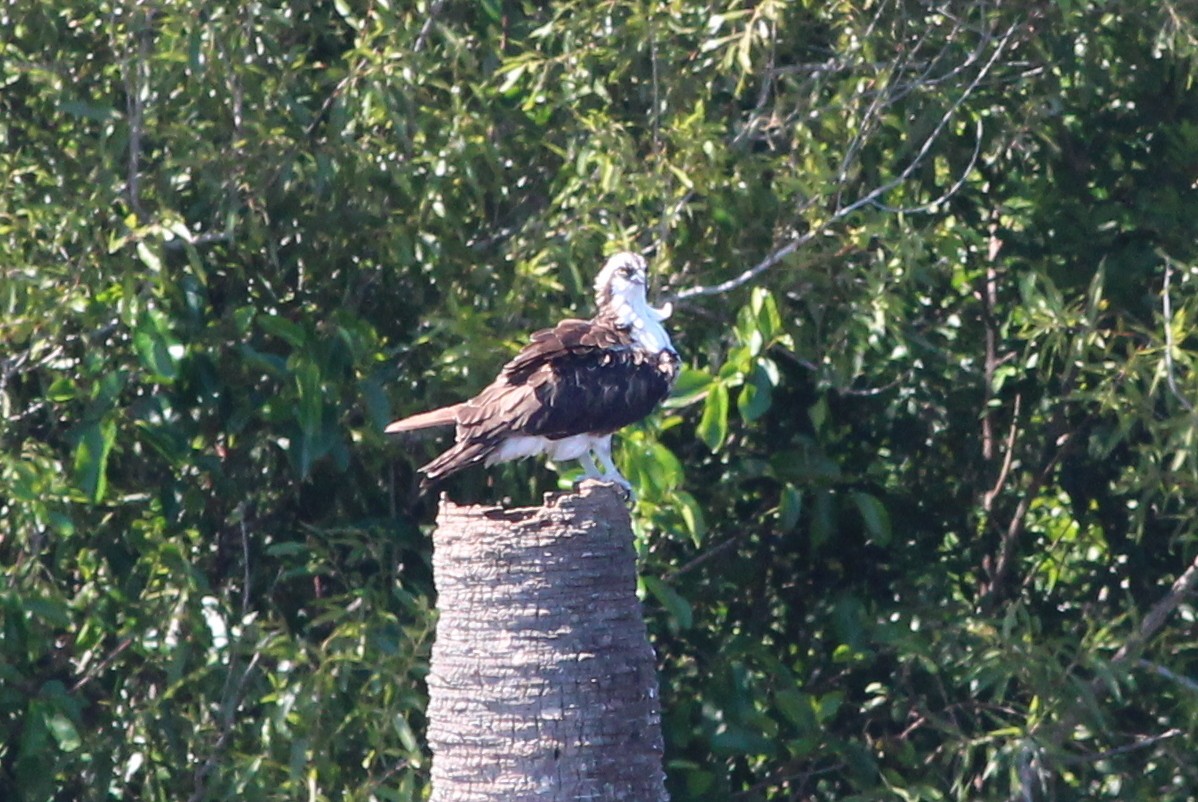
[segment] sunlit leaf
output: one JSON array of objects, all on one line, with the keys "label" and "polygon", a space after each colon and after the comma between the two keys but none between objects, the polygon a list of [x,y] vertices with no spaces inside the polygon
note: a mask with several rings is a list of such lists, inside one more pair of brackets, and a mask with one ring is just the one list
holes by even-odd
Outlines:
[{"label": "sunlit leaf", "polygon": [[116,438],[116,423],[110,419],[86,424],[80,432],[78,444],[75,451],[74,464],[75,484],[91,502],[100,502],[107,492],[108,482],[107,472],[109,456]]},{"label": "sunlit leaf", "polygon": [[723,383],[715,382],[711,386],[705,401],[703,413],[699,423],[697,433],[700,438],[713,452],[719,450],[726,438],[728,429],[728,414],[729,400],[727,387]]},{"label": "sunlit leaf", "polygon": [[880,500],[870,494],[862,492],[854,492],[851,496],[852,500],[860,515],[872,540],[879,545],[884,546],[889,544],[891,539],[891,528],[889,515],[885,507]]},{"label": "sunlit leaf", "polygon": [[689,629],[693,624],[693,616],[690,603],[668,584],[657,577],[643,576],[642,580],[646,588],[658,601],[669,614],[679,629]]}]

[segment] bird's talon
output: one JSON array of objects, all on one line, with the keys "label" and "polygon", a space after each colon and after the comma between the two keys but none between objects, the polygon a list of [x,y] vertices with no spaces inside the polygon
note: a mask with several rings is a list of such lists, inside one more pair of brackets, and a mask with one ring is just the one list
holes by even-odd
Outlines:
[{"label": "bird's talon", "polygon": [[626,481],[612,480],[611,484],[613,484],[623,495],[626,503],[631,506],[635,504],[637,500],[636,494],[630,483]]}]

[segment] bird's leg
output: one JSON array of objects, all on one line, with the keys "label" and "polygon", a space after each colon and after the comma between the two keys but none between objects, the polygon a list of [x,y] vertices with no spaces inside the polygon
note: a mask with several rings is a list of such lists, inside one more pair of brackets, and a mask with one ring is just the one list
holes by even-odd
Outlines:
[{"label": "bird's leg", "polygon": [[612,459],[611,452],[611,436],[609,435],[597,442],[594,451],[604,469],[602,479],[616,484],[625,491],[630,502],[635,502],[636,497],[631,484],[619,471]]},{"label": "bird's leg", "polygon": [[603,473],[598,468],[590,451],[588,450],[579,457],[579,461],[584,470],[584,478],[597,479],[604,479]]},{"label": "bird's leg", "polygon": [[579,461],[584,471],[584,475],[574,482],[574,487],[576,491],[583,480],[590,479],[605,481],[606,477],[599,470],[589,449],[579,457]]}]

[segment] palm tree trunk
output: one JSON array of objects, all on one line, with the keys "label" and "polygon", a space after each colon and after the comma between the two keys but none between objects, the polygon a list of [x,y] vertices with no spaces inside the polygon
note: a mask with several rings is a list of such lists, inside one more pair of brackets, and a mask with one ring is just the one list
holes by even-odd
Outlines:
[{"label": "palm tree trunk", "polygon": [[612,487],[588,481],[579,492],[547,497],[543,507],[507,510],[495,507],[462,507],[442,498],[434,540],[434,572],[440,612],[429,677],[428,740],[433,753],[431,802],[626,800],[633,802],[666,802],[655,660],[635,591],[635,556],[628,512]]}]

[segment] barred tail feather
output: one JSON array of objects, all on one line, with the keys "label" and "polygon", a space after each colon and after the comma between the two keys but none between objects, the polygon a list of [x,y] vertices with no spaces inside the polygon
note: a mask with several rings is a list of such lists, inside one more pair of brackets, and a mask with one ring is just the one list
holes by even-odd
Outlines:
[{"label": "barred tail feather", "polygon": [[431,483],[471,466],[484,461],[494,450],[494,446],[484,442],[467,440],[457,444],[443,453],[433,460],[419,469],[425,478],[422,482],[422,487],[426,487]]},{"label": "barred tail feather", "polygon": [[385,429],[385,433],[399,433],[455,424],[457,414],[463,405],[457,404],[421,413],[392,422]]}]

